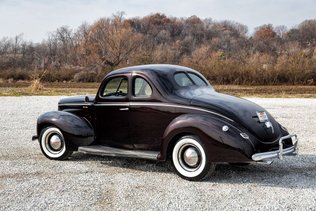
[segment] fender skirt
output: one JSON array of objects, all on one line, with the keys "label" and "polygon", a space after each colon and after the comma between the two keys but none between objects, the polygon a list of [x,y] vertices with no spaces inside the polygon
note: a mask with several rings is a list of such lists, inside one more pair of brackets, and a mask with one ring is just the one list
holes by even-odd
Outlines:
[{"label": "fender skirt", "polygon": [[45,127],[54,126],[60,129],[65,137],[65,139],[71,142],[73,146],[86,146],[91,144],[94,140],[94,131],[91,125],[88,121],[73,114],[68,112],[58,111],[54,111],[45,113],[38,117],[37,122],[37,133],[39,137],[41,132]]}]

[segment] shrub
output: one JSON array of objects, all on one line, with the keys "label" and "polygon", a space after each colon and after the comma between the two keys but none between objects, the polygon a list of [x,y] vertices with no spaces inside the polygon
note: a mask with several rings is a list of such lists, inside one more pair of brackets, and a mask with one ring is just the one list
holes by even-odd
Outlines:
[{"label": "shrub", "polygon": [[74,75],[73,80],[76,82],[96,82],[97,80],[97,73],[93,71],[88,71],[84,70],[79,72]]},{"label": "shrub", "polygon": [[30,80],[30,71],[25,70],[21,69],[7,69],[9,70],[4,70],[0,71],[0,78],[5,79],[12,79],[16,81],[19,80]]},{"label": "shrub", "polygon": [[45,72],[42,77],[41,80],[47,82],[64,81],[71,81],[74,77],[74,75],[79,71],[75,69],[50,69]]}]

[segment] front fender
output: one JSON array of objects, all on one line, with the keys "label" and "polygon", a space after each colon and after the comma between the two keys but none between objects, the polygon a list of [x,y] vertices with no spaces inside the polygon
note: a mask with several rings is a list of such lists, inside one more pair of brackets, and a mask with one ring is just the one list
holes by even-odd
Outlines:
[{"label": "front fender", "polygon": [[[206,115],[188,114],[184,114],[174,119],[168,126],[165,131],[163,136],[162,149],[160,153],[161,155],[160,159],[165,161],[170,146],[171,146],[180,138],[179,136],[188,134],[197,135],[201,140],[206,147],[208,152],[210,161],[215,162],[226,162],[247,161],[251,160],[251,156],[254,152],[253,146],[250,140],[246,140],[240,136],[240,130],[234,126],[229,122],[213,116]],[[229,130],[225,132],[221,129],[225,125],[229,126]]]},{"label": "front fender", "polygon": [[60,129],[63,133],[66,139],[71,142],[75,146],[83,146],[91,144],[94,140],[94,131],[91,125],[88,121],[73,114],[68,112],[60,111],[54,111],[45,113],[38,117],[37,124],[37,131],[38,137],[41,132],[45,127],[50,126],[55,126]]}]

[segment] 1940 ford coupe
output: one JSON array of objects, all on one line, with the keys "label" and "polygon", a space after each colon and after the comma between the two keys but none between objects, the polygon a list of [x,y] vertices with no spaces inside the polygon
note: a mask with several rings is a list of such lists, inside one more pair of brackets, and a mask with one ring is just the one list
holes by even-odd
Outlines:
[{"label": "1940 ford coupe", "polygon": [[247,164],[251,162],[270,162],[274,159],[281,159],[287,155],[296,155],[298,141],[295,134],[289,134],[286,128],[281,125],[263,108],[247,100],[216,92],[205,78],[198,72],[186,67],[171,65],[142,65],[115,70],[107,74],[100,86],[96,96],[69,97],[60,100],[58,104],[58,111],[53,111],[42,114],[37,121],[37,135],[33,136],[33,140],[38,139],[43,154],[50,159],[61,160],[66,159],[75,151],[100,155],[130,157],[164,161],[171,159],[175,170],[183,178],[190,180],[201,180],[207,178],[214,169],[216,163],[221,162],[240,164]]}]

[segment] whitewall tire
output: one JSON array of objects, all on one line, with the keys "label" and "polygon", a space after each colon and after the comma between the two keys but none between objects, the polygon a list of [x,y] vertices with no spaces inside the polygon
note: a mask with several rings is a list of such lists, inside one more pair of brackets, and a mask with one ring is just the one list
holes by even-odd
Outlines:
[{"label": "whitewall tire", "polygon": [[54,127],[47,127],[42,130],[39,140],[41,149],[43,153],[46,157],[50,159],[61,160],[67,159],[72,153],[72,152],[73,151],[69,150],[69,146],[66,142],[64,137],[62,133],[58,128]]},{"label": "whitewall tire", "polygon": [[197,137],[193,136],[184,136],[178,140],[174,147],[172,151],[172,159],[173,165],[178,174],[183,178],[190,180],[202,180],[208,178],[215,168],[214,164],[208,162],[208,157],[204,147]]}]

